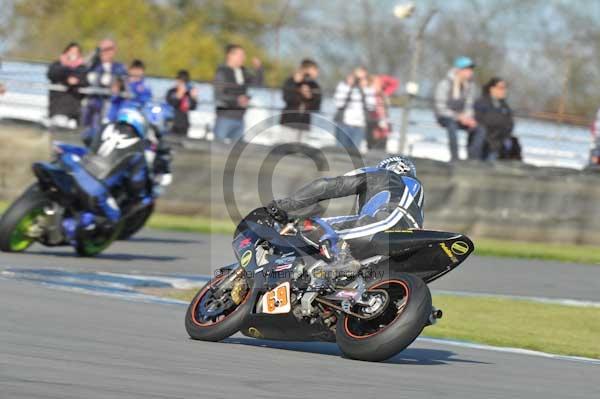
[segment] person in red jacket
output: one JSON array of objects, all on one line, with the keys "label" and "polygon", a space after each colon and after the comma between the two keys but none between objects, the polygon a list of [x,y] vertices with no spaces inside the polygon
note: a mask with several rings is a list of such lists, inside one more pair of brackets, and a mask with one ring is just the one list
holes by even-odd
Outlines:
[{"label": "person in red jacket", "polygon": [[388,111],[389,105],[389,97],[394,93],[400,83],[396,78],[386,75],[374,75],[372,78],[372,86],[375,92],[375,109],[371,114],[369,130],[367,133],[367,145],[369,150],[375,149],[385,151],[388,137],[391,131],[391,126],[389,120],[389,115]]},{"label": "person in red jacket", "polygon": [[198,92],[197,88],[193,87],[190,82],[190,76],[188,70],[180,70],[177,74],[175,87],[171,88],[167,93],[166,98],[167,103],[171,105],[175,111],[172,132],[175,134],[186,137],[190,126],[189,117],[189,111],[196,109]]}]

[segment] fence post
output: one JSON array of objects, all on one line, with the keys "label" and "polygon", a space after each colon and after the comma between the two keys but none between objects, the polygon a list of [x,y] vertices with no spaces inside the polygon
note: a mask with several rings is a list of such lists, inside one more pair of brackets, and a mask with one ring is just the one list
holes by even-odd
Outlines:
[{"label": "fence post", "polygon": [[398,148],[397,152],[401,154],[405,154],[405,150],[410,111],[412,101],[418,93],[418,83],[416,82],[418,78],[418,72],[423,45],[423,41],[425,30],[427,26],[433,17],[438,11],[437,9],[431,9],[419,26],[414,42],[414,47],[411,60],[411,66],[409,80],[406,85],[408,94],[406,104],[404,105],[400,127],[399,136]]}]

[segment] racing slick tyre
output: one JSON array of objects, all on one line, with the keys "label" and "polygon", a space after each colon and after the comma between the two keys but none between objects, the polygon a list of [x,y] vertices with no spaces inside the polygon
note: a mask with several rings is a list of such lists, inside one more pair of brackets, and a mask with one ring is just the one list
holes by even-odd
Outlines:
[{"label": "racing slick tyre", "polygon": [[45,206],[51,205],[51,201],[46,196],[40,189],[38,185],[34,184],[27,189],[4,213],[0,221],[0,250],[6,252],[21,252],[27,249],[36,239],[27,234],[36,224],[39,216],[43,215]]},{"label": "racing slick tyre", "polygon": [[86,232],[85,236],[79,237],[75,246],[76,253],[80,256],[85,257],[92,257],[100,253],[116,240],[121,232],[124,225],[123,220],[116,225],[116,226],[108,228],[100,228],[89,233]]},{"label": "racing slick tyre", "polygon": [[428,321],[432,311],[432,301],[429,289],[423,280],[416,276],[406,273],[396,272],[386,266],[375,269],[372,275],[378,277],[366,280],[368,289],[383,289],[389,294],[388,304],[382,314],[371,320],[364,320],[345,314],[339,317],[336,328],[336,342],[345,356],[352,359],[367,361],[383,361],[399,353],[411,344],[420,334]]},{"label": "racing slick tyre", "polygon": [[[252,305],[250,299],[252,290],[248,289],[243,300],[239,304],[221,311],[217,302],[220,298],[214,298],[211,288],[227,276],[223,275],[215,278],[208,282],[196,295],[191,302],[187,310],[185,318],[185,326],[188,333],[191,338],[197,340],[218,342],[234,334],[240,330],[243,324],[247,314],[251,311]],[[209,309],[212,314],[207,315]]]},{"label": "racing slick tyre", "polygon": [[154,210],[154,204],[152,204],[139,210],[132,215],[126,218],[124,222],[124,226],[119,235],[117,240],[126,240],[135,235],[138,231],[142,229],[149,218],[152,214]]}]

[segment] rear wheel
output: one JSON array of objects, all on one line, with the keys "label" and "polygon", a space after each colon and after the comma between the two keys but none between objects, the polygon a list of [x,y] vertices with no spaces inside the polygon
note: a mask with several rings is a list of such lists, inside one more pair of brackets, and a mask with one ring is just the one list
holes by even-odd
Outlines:
[{"label": "rear wheel", "polygon": [[220,341],[234,334],[239,331],[243,324],[246,316],[251,310],[252,305],[249,300],[252,291],[248,288],[239,305],[232,300],[230,292],[226,292],[218,298],[215,294],[215,289],[226,276],[220,276],[210,281],[199,291],[191,302],[186,313],[185,326],[189,336],[193,339],[207,341]]},{"label": "rear wheel", "polygon": [[51,202],[39,188],[37,185],[33,185],[14,202],[2,216],[0,220],[0,250],[7,252],[21,252],[27,249],[41,234],[38,224],[40,219],[44,217],[44,207],[51,205]]},{"label": "rear wheel", "polygon": [[393,356],[408,347],[418,336],[426,325],[432,310],[432,303],[430,291],[424,281],[414,275],[390,271],[381,276],[377,273],[373,273],[379,277],[369,282],[369,289],[385,290],[389,297],[388,304],[382,314],[371,320],[366,320],[347,315],[339,318],[336,328],[336,340],[342,352],[349,358],[368,361],[383,361]]}]

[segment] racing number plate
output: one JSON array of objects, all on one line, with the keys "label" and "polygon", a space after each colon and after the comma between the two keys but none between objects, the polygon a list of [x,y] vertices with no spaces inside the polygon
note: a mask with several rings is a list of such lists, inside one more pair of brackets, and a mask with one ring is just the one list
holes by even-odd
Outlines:
[{"label": "racing number plate", "polygon": [[286,313],[290,312],[291,308],[290,299],[290,282],[284,282],[272,290],[267,292],[263,297],[262,302],[262,309],[264,313],[271,314],[279,314]]}]

